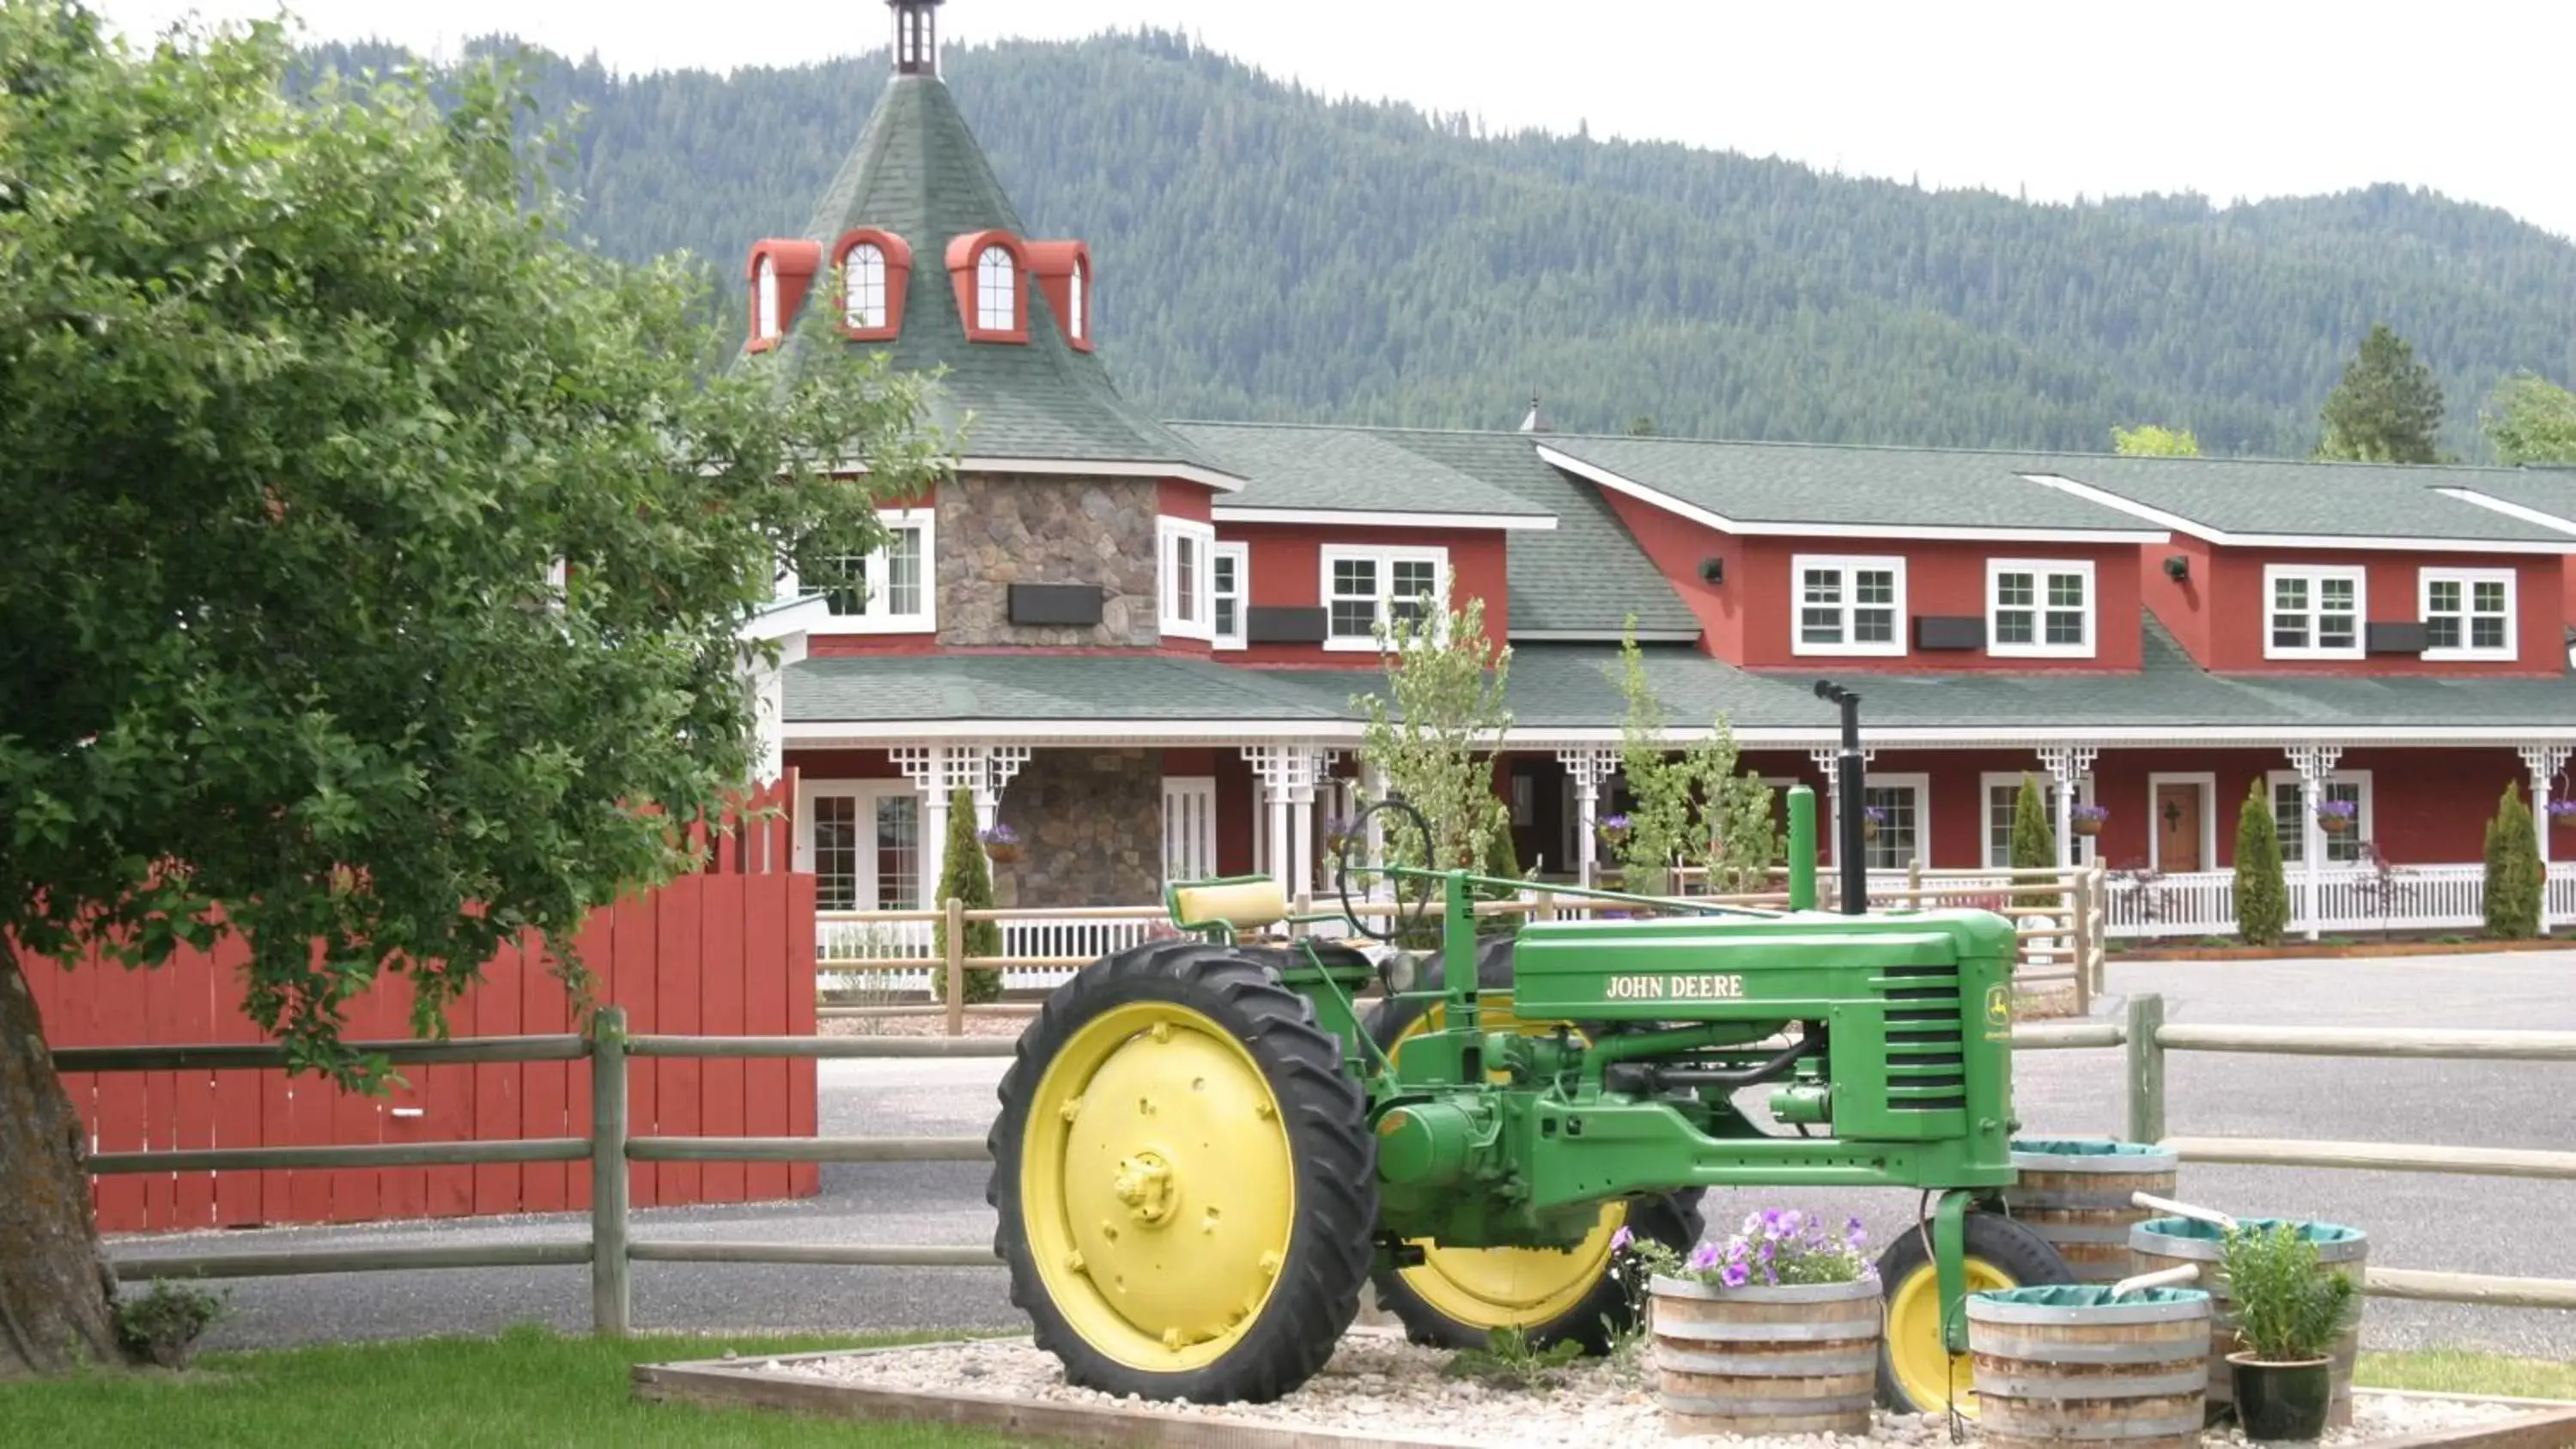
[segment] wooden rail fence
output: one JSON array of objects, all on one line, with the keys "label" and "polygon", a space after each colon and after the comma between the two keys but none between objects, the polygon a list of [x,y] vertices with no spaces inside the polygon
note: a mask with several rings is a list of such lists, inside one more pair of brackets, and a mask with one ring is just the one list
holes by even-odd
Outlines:
[{"label": "wooden rail fence", "polygon": [[[631,1267],[636,1261],[873,1267],[999,1266],[989,1247],[949,1245],[853,1245],[632,1239],[630,1178],[656,1164],[786,1164],[986,1161],[982,1137],[758,1137],[630,1135],[629,1067],[636,1059],[806,1061],[827,1058],[1008,1057],[1015,1044],[1004,1038],[628,1035],[622,1009],[596,1012],[590,1034],[375,1044],[398,1065],[588,1060],[591,1135],[521,1141],[108,1153],[90,1159],[89,1171],[108,1177],[204,1170],[524,1163],[587,1163],[590,1234],[582,1241],[498,1245],[306,1249],[267,1253],[122,1254],[113,1265],[123,1278],[230,1278],[427,1269],[590,1265],[595,1332],[623,1335],[632,1325]],[[2187,1161],[2576,1179],[2576,1152],[2165,1135],[2163,1059],[2171,1051],[2576,1063],[2576,1031],[2385,1031],[2165,1024],[2161,998],[2140,995],[2120,1022],[2032,1023],[2014,1029],[2016,1050],[2124,1050],[2127,1140],[2166,1143]],[[2576,1309],[2576,1281],[2373,1266],[2366,1287],[2375,1296],[2506,1307]],[[194,1047],[71,1048],[57,1054],[61,1070],[105,1073],[281,1065],[281,1048],[226,1044]]]}]

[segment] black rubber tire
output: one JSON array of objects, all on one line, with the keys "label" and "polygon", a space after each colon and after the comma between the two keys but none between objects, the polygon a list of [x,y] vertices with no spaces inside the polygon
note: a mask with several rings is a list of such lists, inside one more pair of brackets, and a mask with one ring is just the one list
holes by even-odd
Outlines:
[{"label": "black rubber tire", "polygon": [[[999,1087],[1000,1109],[987,1142],[994,1164],[986,1198],[1000,1215],[994,1249],[1009,1267],[1012,1303],[1031,1317],[1036,1345],[1060,1359],[1070,1383],[1113,1394],[1198,1403],[1269,1402],[1299,1387],[1324,1365],[1353,1319],[1371,1262],[1377,1205],[1373,1138],[1367,1129],[1364,1096],[1344,1068],[1341,1041],[1316,1023],[1309,1000],[1282,985],[1276,973],[1238,952],[1194,941],[1164,941],[1103,957],[1053,992],[1018,1044],[1015,1061]],[[1287,1136],[1299,1207],[1275,1286],[1240,1339],[1215,1361],[1187,1372],[1155,1372],[1124,1365],[1096,1349],[1068,1324],[1032,1260],[1020,1204],[1020,1166],[1032,1097],[1057,1051],[1085,1023],[1112,1008],[1142,1000],[1168,1001],[1197,1012],[1229,1031],[1249,1052],[1275,1098]]]},{"label": "black rubber tire", "polygon": [[[1572,1340],[1592,1355],[1607,1352],[1613,1339],[1635,1325],[1626,1289],[1607,1271],[1584,1298],[1552,1320],[1524,1327],[1525,1340],[1532,1349]],[[1488,1346],[1488,1329],[1459,1321],[1428,1302],[1406,1283],[1400,1270],[1380,1266],[1371,1279],[1379,1305],[1396,1316],[1412,1342],[1455,1350]],[[1684,1254],[1699,1243],[1705,1227],[1701,1210],[1702,1188],[1630,1199],[1627,1227]],[[1392,1053],[1397,1040],[1435,1004],[1427,999],[1382,1003],[1371,1011],[1365,1026],[1381,1049]],[[1480,943],[1477,962],[1479,991],[1508,991],[1513,983],[1513,937],[1498,937]],[[1442,980],[1442,962],[1434,955],[1424,960],[1414,991],[1437,990]]]},{"label": "black rubber tire", "polygon": [[[2049,1243],[2030,1228],[2000,1213],[1970,1210],[1963,1219],[1964,1256],[1982,1260],[2008,1277],[2014,1286],[2042,1286],[2077,1282],[2072,1269]],[[1909,1277],[1935,1272],[1925,1227],[1908,1227],[1882,1252],[1877,1264],[1883,1297],[1891,1304]],[[1877,1374],[1878,1402],[1895,1413],[1918,1414],[1945,1413],[1951,1406],[1944,1402],[1917,1403],[1895,1374],[1889,1342],[1897,1329],[1891,1318],[1887,1339],[1883,1339]]]}]

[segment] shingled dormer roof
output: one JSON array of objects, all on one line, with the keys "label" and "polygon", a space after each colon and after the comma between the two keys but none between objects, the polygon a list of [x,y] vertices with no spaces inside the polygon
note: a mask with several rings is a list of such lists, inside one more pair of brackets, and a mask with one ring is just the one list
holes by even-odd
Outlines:
[{"label": "shingled dormer roof", "polygon": [[[967,428],[962,451],[970,466],[1019,462],[1103,465],[1103,470],[1185,477],[1230,489],[1240,484],[1223,466],[1120,396],[1098,354],[1071,346],[1044,287],[1023,274],[1028,320],[1026,342],[970,341],[947,270],[947,251],[955,239],[996,229],[1027,242],[1022,222],[942,79],[932,73],[894,75],[823,197],[802,235],[824,249],[827,270],[834,243],[855,228],[872,228],[900,238],[911,251],[911,272],[898,333],[892,340],[842,341],[837,346],[890,352],[895,366],[910,371],[944,370],[932,417],[942,428]],[[818,276],[799,309],[834,306],[828,275]],[[791,340],[785,364],[791,376],[810,340]]]}]

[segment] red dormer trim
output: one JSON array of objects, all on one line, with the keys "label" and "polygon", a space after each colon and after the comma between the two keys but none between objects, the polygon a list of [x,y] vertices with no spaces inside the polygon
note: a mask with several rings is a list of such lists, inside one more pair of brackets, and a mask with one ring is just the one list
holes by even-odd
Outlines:
[{"label": "red dormer trim", "polygon": [[[945,258],[965,334],[969,341],[1025,344],[1028,340],[1028,302],[1029,258],[1027,245],[1002,229],[989,229],[952,238],[947,247]],[[1006,331],[980,326],[977,302],[977,272],[979,259],[990,247],[1000,247],[1011,257],[1013,269],[1012,324]]]},{"label": "red dormer trim", "polygon": [[[832,267],[837,277],[836,305],[843,334],[853,341],[891,341],[900,336],[913,257],[909,245],[899,236],[877,228],[861,227],[844,232],[831,246]],[[850,323],[847,299],[849,253],[865,243],[878,247],[884,258],[884,325],[875,327],[854,326]]]},{"label": "red dormer trim", "polygon": [[[1092,305],[1093,263],[1085,243],[1077,239],[1028,242],[1029,263],[1069,344],[1080,351],[1093,351],[1092,333],[1096,330],[1096,314]],[[1080,278],[1080,332],[1076,333],[1073,290],[1077,271]]]},{"label": "red dormer trim", "polygon": [[[777,345],[791,328],[816,272],[820,269],[823,251],[819,244],[802,239],[766,239],[754,244],[747,258],[744,277],[748,286],[746,351],[763,352]],[[763,335],[760,277],[765,259],[776,276],[778,335]]]}]

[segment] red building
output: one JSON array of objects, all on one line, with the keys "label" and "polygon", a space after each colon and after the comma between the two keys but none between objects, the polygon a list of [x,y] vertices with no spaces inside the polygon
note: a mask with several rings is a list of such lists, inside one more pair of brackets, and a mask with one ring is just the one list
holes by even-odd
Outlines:
[{"label": "red building", "polygon": [[[1871,746],[1872,867],[1997,867],[2007,855],[2012,796],[2026,773],[2054,790],[2062,851],[2163,873],[2115,906],[2116,931],[2224,929],[2236,812],[2251,790],[2272,802],[2310,929],[2377,918],[2370,847],[2402,867],[2409,923],[2473,923],[2484,825],[2507,786],[2560,798],[2576,727],[2569,624],[2576,615],[2576,473],[1580,437],[1545,430],[1462,432],[1156,421],[1120,397],[1094,344],[1098,264],[1081,241],[1030,238],[940,78],[928,30],[902,30],[892,83],[804,233],[752,247],[749,353],[780,347],[804,311],[831,308],[848,348],[889,350],[900,367],[942,370],[941,420],[966,426],[954,480],[888,514],[890,545],[797,585],[777,619],[795,659],[776,686],[781,754],[802,773],[798,847],[828,910],[912,906],[928,895],[952,787],[1031,842],[997,886],[1006,905],[1067,907],[1151,901],[1167,877],[1265,869],[1315,884],[1319,817],[1349,809],[1361,694],[1379,680],[1372,626],[1392,613],[1483,600],[1485,627],[1512,646],[1512,730],[1500,763],[1522,861],[1571,877],[1592,861],[1590,819],[1619,803],[1617,639],[1632,622],[1681,736],[1723,715],[1757,771],[1825,789],[1836,720],[1809,687],[1826,675],[1861,693]],[[2551,915],[2576,919],[2576,874],[2553,868]],[[2109,810],[2098,839],[2061,828],[2079,801]],[[2348,801],[2354,827],[2327,833],[2318,806]]]}]

